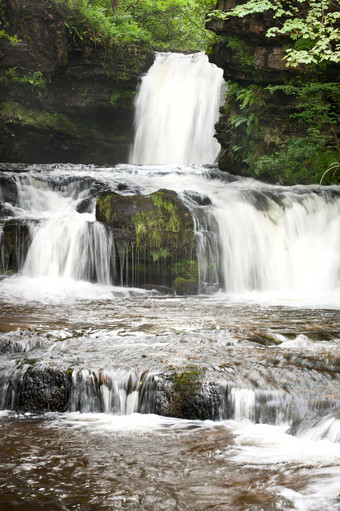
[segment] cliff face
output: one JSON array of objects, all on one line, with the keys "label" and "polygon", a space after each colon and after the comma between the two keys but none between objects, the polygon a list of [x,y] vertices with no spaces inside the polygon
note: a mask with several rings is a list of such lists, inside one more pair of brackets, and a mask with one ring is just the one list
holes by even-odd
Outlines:
[{"label": "cliff face", "polygon": [[5,0],[6,32],[11,35],[16,34],[22,41],[14,46],[5,38],[0,38],[0,130],[1,134],[0,157],[2,161],[16,162],[20,161],[45,163],[58,162],[109,164],[127,161],[128,150],[133,139],[133,104],[139,76],[152,64],[153,56],[150,50],[139,45],[118,46],[108,49],[89,41],[79,40],[68,31],[66,18],[49,3],[42,0]]},{"label": "cliff face", "polygon": [[[323,173],[331,163],[339,158],[338,138],[340,134],[338,128],[340,96],[336,84],[339,80],[339,66],[333,65],[322,68],[294,68],[285,66],[285,46],[290,42],[284,37],[267,38],[265,33],[274,24],[269,12],[240,18],[229,18],[225,20],[213,18],[206,25],[217,34],[217,40],[210,49],[209,60],[224,70],[224,76],[228,84],[225,106],[222,110],[216,136],[222,147],[219,162],[220,168],[235,174],[255,177],[263,180],[287,184],[319,182]],[[219,0],[216,7],[223,12],[229,12],[237,3],[233,0]]]}]

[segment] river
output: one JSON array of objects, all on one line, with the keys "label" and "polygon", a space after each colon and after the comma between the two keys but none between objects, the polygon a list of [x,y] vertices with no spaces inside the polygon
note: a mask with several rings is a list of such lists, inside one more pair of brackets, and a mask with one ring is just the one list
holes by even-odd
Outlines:
[{"label": "river", "polygon": [[[156,119],[161,123],[152,134],[146,132],[151,121],[142,100],[140,122],[149,117],[131,153],[131,163],[112,166],[1,164],[1,209],[0,352],[0,510],[121,510],[332,511],[340,510],[340,187],[308,186],[280,187],[243,179],[220,172],[213,162],[218,150],[213,142],[193,164],[194,156],[187,150],[193,123],[199,127],[199,138],[210,139],[204,131],[206,114],[198,121],[198,103],[190,101],[194,96],[204,103],[206,94],[188,94],[176,108],[179,115],[190,102],[188,142],[183,152],[173,157],[172,140],[163,130],[168,118]],[[199,283],[198,295],[181,296],[156,288],[141,289],[123,272],[113,270],[124,258],[115,245],[114,234],[95,219],[95,206],[98,193],[107,190],[125,195],[148,195],[160,189],[174,190],[191,213],[194,220]],[[180,387],[192,406],[167,415],[169,381]],[[151,72],[157,90],[161,88],[163,72],[179,81],[173,67],[173,58],[162,55]],[[14,224],[17,229],[16,272],[8,271],[6,233]],[[202,377],[190,396],[176,376]],[[221,74],[214,69],[216,86],[214,122],[220,102]],[[199,58],[192,81],[196,86],[202,71]],[[61,411],[59,395],[65,392],[65,377],[70,385]],[[161,132],[161,150],[150,141]],[[211,89],[211,80],[205,81],[204,90]],[[198,59],[184,56],[193,66]],[[162,102],[169,93],[168,82]],[[158,64],[164,67],[160,77]]]}]

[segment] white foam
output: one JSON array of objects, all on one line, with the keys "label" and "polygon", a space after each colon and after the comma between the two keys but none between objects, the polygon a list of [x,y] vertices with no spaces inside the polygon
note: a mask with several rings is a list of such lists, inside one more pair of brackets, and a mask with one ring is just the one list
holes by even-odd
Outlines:
[{"label": "white foam", "polygon": [[147,296],[153,292],[137,288],[127,288],[100,284],[79,280],[63,278],[56,278],[46,277],[34,278],[16,275],[5,279],[0,282],[0,300],[18,303],[35,301],[49,304],[62,303],[73,303],[80,300],[90,301],[95,300],[101,301],[110,300],[117,298],[127,298],[133,296]]},{"label": "white foam", "polygon": [[[58,420],[58,424],[74,428],[83,428],[95,434],[103,432],[119,435],[132,436],[150,434],[168,434],[183,433],[197,429],[213,429],[221,427],[221,423],[210,421],[195,421],[166,417],[153,414],[146,414],[134,413],[127,415],[117,415],[102,413],[83,413],[75,412],[62,415]],[[50,424],[46,423],[47,427]]]}]

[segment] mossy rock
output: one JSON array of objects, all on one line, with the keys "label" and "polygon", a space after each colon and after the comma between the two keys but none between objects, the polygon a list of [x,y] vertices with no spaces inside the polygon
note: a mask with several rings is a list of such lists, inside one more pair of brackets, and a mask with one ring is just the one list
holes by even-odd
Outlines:
[{"label": "mossy rock", "polygon": [[198,290],[198,280],[188,279],[177,277],[174,282],[174,284],[175,290],[178,295],[193,295],[197,294]]},{"label": "mossy rock", "polygon": [[205,369],[199,366],[191,366],[180,369],[175,369],[166,375],[159,375],[157,379],[157,386],[155,394],[155,399],[153,411],[158,414],[167,416],[194,420],[198,419],[203,420],[209,419],[216,420],[220,418],[220,412],[223,399],[223,389],[219,384],[205,381]]},{"label": "mossy rock", "polygon": [[195,248],[194,223],[190,212],[175,191],[161,189],[149,195],[123,195],[113,192],[105,192],[98,197],[96,207],[96,218],[112,230],[115,239],[118,252],[121,258],[126,254],[128,261],[128,271],[135,272],[133,281],[142,286],[149,285],[155,285],[168,286],[173,292],[175,288],[174,280],[178,278],[195,281],[197,284],[190,286],[197,292],[198,269]]}]

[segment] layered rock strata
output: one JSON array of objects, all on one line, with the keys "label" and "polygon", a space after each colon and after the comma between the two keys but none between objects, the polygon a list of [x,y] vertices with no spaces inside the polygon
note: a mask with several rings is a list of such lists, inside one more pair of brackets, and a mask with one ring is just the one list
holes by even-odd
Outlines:
[{"label": "layered rock strata", "polygon": [[131,44],[105,48],[90,40],[79,40],[68,30],[66,17],[50,3],[43,1],[4,0],[6,30],[9,35],[17,35],[21,42],[13,46],[6,37],[0,38],[0,131],[1,135],[0,156],[1,161],[43,163],[60,162],[110,164],[127,161],[129,149],[133,139],[133,104],[139,76],[152,64],[153,56],[148,48]]}]

